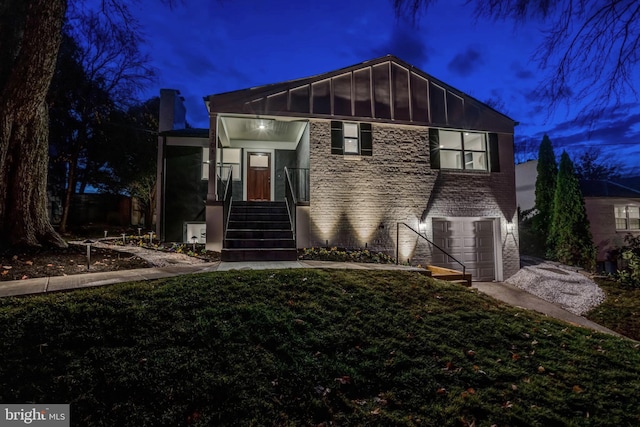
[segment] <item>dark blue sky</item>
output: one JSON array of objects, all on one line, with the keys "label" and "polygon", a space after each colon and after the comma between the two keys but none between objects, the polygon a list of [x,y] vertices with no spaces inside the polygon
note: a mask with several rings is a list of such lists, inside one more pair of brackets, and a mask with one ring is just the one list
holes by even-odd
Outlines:
[{"label": "dark blue sky", "polygon": [[516,130],[516,140],[531,139],[539,142],[545,132],[550,136],[558,156],[565,147],[572,155],[596,144],[640,175],[640,103],[630,96],[625,108],[613,109],[590,129],[572,120],[582,107],[574,104],[568,111],[563,105],[550,117],[547,103],[536,98],[533,93],[543,74],[531,57],[544,35],[544,26],[533,21],[526,25],[475,19],[472,8],[457,0],[437,2],[415,25],[396,18],[389,0],[328,0],[320,1],[298,0],[186,0],[173,9],[160,5],[159,0],[143,0],[132,6],[146,33],[146,49],[158,74],[157,82],[139,97],[143,99],[159,94],[160,88],[178,88],[186,100],[188,120],[195,127],[208,127],[208,117],[202,98],[206,95],[315,75],[388,54],[392,54],[481,101],[494,100],[500,103],[498,109],[520,123]]}]

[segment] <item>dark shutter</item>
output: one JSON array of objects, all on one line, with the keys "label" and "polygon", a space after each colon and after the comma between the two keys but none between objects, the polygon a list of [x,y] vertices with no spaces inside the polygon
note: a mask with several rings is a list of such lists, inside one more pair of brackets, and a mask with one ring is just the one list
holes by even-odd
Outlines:
[{"label": "dark shutter", "polygon": [[490,171],[493,172],[500,172],[499,148],[498,139],[498,135],[495,133],[489,133],[489,149]]},{"label": "dark shutter", "polygon": [[360,123],[359,127],[360,129],[360,154],[363,156],[372,156],[372,127],[370,123]]},{"label": "dark shutter", "polygon": [[438,129],[433,128],[429,128],[429,135],[430,157],[430,164],[432,169],[440,169],[439,142],[439,133]]},{"label": "dark shutter", "polygon": [[331,154],[335,154],[342,155],[343,153],[343,129],[342,122],[338,121],[331,121]]}]

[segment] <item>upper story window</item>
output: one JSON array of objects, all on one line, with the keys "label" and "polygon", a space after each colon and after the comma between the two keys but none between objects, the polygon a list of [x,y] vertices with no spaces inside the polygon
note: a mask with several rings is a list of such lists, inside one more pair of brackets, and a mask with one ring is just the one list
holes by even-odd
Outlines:
[{"label": "upper story window", "polygon": [[359,133],[358,123],[343,123],[344,136],[343,139],[344,154],[360,154]]},{"label": "upper story window", "polygon": [[489,134],[478,132],[445,130],[441,129],[429,128],[431,167],[435,169],[451,169],[499,172],[498,142],[497,134]]},{"label": "upper story window", "polygon": [[443,169],[458,169],[487,170],[487,145],[484,133],[459,132],[455,131],[448,131],[440,130],[440,167]]},{"label": "upper story window", "polygon": [[616,228],[618,230],[640,230],[640,207],[636,206],[614,205]]},{"label": "upper story window", "polygon": [[370,123],[355,123],[351,122],[331,121],[331,154],[372,156],[372,129]]}]

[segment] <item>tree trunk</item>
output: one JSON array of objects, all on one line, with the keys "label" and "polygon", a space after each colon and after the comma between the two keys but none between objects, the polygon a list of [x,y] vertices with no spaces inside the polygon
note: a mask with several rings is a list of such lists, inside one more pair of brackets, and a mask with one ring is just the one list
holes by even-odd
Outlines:
[{"label": "tree trunk", "polygon": [[61,38],[61,29],[67,5],[67,0],[4,0],[0,6],[0,246],[35,246],[48,245],[65,247],[66,243],[55,231],[49,221],[47,210],[47,196],[46,192],[48,157],[48,110],[44,101],[54,72]]}]

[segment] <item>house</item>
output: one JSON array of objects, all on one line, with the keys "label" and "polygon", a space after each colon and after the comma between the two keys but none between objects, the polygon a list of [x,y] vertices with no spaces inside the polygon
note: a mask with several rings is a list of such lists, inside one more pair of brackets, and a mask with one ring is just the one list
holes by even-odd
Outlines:
[{"label": "house", "polygon": [[619,183],[603,180],[589,180],[580,183],[585,203],[585,207],[590,224],[593,241],[597,248],[597,260],[598,269],[610,272],[616,271],[616,260],[612,253],[623,246],[625,237],[630,234],[636,236],[640,235],[640,189],[628,187]]},{"label": "house", "polygon": [[[165,240],[203,239],[210,250],[222,251],[223,259],[295,259],[295,248],[331,246],[382,251],[403,261],[460,269],[455,259],[462,261],[475,280],[505,280],[519,269],[518,236],[513,158],[514,120],[391,55],[315,76],[204,97],[210,118],[209,130],[177,128],[171,125],[182,112],[177,91],[166,90],[167,118],[159,138],[158,234]],[[444,250],[447,255],[427,242],[420,234]]]},{"label": "house", "polygon": [[531,211],[535,206],[535,185],[537,177],[537,160],[530,160],[516,165],[515,170],[516,193],[517,205],[521,212]]},{"label": "house", "polygon": [[[628,234],[640,235],[640,178],[621,178],[615,182],[605,180],[581,180],[580,185],[585,204],[585,208],[594,244],[597,249],[596,263],[598,270],[611,272],[615,271],[616,265],[613,253],[625,244],[624,239]],[[535,204],[535,184],[537,177],[537,160],[533,160],[516,165],[516,190],[518,207],[523,211],[533,209]]]}]

